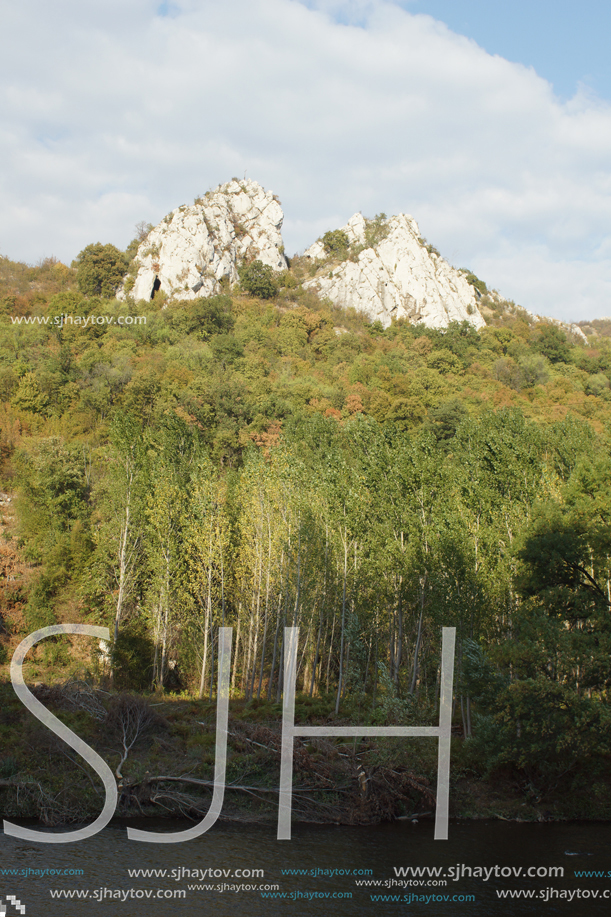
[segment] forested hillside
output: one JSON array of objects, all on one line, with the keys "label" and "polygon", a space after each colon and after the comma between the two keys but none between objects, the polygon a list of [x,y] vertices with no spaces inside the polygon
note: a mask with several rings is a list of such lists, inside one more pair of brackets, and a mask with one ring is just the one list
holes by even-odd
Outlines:
[{"label": "forested hillside", "polygon": [[89,673],[119,688],[181,690],[211,696],[219,625],[233,625],[232,692],[253,702],[280,699],[283,626],[301,626],[298,685],[302,715],[360,716],[371,722],[433,723],[436,716],[441,626],[457,627],[455,725],[470,747],[470,765],[483,773],[510,768],[536,794],[585,782],[602,800],[611,744],[609,696],[611,637],[611,342],[591,324],[588,345],[486,293],[479,305],[489,324],[479,332],[465,323],[440,331],[398,322],[385,330],[354,313],[335,310],[301,285],[308,269],[299,261],[265,288],[242,279],[242,290],[184,303],[115,301],[79,292],[76,271],[51,260],[36,268],[0,260],[0,444],[3,465],[0,488],[13,497],[19,550],[30,566],[25,576],[4,580],[2,660],[26,633],[50,623],[76,620],[109,626],[115,638],[108,659],[48,641],[25,668],[29,678],[50,681]]}]

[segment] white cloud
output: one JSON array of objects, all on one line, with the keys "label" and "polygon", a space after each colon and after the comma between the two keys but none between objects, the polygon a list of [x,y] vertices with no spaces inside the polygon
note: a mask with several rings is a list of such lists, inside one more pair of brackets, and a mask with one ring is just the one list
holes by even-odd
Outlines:
[{"label": "white cloud", "polygon": [[0,150],[4,165],[0,179],[0,253],[30,261],[51,253],[69,262],[84,245],[97,240],[126,244],[138,219],[156,221],[174,207],[243,171],[280,195],[284,206],[287,250],[302,249],[326,229],[342,224],[356,210],[413,213],[425,234],[453,263],[470,266],[492,286],[534,311],[576,319],[611,313],[611,107],[583,91],[563,105],[533,70],[492,55],[427,16],[413,15],[385,0],[303,3],[292,0],[187,0],[171,4],[138,0],[90,0],[85,4],[71,0],[25,0],[7,7],[3,31]]}]

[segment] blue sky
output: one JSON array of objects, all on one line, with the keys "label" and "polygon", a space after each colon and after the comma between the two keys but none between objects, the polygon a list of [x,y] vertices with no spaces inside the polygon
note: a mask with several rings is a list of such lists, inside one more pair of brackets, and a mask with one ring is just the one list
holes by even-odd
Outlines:
[{"label": "blue sky", "polygon": [[609,46],[611,31],[611,4],[606,0],[514,0],[507,2],[491,0],[413,0],[399,4],[406,10],[428,14],[444,22],[453,30],[473,39],[488,52],[534,68],[539,75],[552,83],[556,93],[565,98],[573,96],[580,82],[607,100],[611,98],[611,72]]},{"label": "blue sky", "polygon": [[[535,69],[538,75],[549,81],[558,95],[565,99],[572,97],[580,84],[602,97],[611,99],[611,68],[609,46],[611,31],[611,4],[606,0],[520,0],[494,0],[394,0],[396,5],[409,13],[428,15],[447,25],[450,29],[473,40],[488,52]],[[351,4],[325,4],[337,21],[366,23],[366,5],[357,1]],[[322,5],[315,0],[303,0],[303,4],[313,9]]]},{"label": "blue sky", "polygon": [[126,246],[141,219],[156,224],[167,212],[236,175],[255,179],[281,197],[285,215],[283,233],[288,253],[300,251],[327,230],[343,225],[355,213],[411,213],[425,235],[453,265],[470,267],[491,286],[533,312],[574,321],[611,314],[611,78],[605,44],[611,27],[611,4],[539,0],[501,4],[476,0],[207,0],[23,0],[0,0],[3,48],[0,77],[0,254],[32,263],[51,254],[69,263],[86,244],[98,241]]}]

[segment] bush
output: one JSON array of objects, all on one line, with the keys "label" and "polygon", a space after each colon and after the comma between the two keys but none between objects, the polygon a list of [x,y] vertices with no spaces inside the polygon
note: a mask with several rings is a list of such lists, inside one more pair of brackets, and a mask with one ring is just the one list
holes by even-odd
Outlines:
[{"label": "bush", "polygon": [[533,344],[535,349],[545,357],[553,364],[563,362],[567,363],[571,361],[571,349],[567,341],[566,335],[558,328],[553,325],[544,325],[533,338]]},{"label": "bush", "polygon": [[548,365],[544,357],[538,354],[530,354],[520,357],[518,361],[523,377],[524,381],[527,386],[542,385],[546,383],[549,379]]},{"label": "bush", "polygon": [[240,283],[243,289],[252,295],[265,299],[271,299],[278,293],[278,284],[272,268],[268,265],[263,264],[260,260],[256,260],[249,264],[242,266],[239,270]]},{"label": "bush", "polygon": [[80,292],[87,296],[99,296],[109,299],[114,297],[128,268],[128,261],[124,254],[111,244],[103,245],[99,242],[88,246],[79,253],[75,262],[77,270],[77,285]]},{"label": "bush", "polygon": [[24,621],[29,634],[37,630],[57,623],[53,607],[53,587],[48,577],[43,574],[31,590],[27,603],[24,609]]},{"label": "bush", "polygon": [[333,257],[343,258],[346,256],[349,246],[349,239],[346,233],[341,230],[327,231],[322,238],[326,254]]},{"label": "bush", "polygon": [[589,378],[585,388],[586,394],[608,398],[610,393],[609,390],[610,386],[608,377],[602,373],[597,373]]},{"label": "bush", "polygon": [[412,397],[410,398],[399,398],[394,401],[388,414],[386,419],[394,423],[399,430],[409,430],[423,422],[425,415],[425,409],[417,398]]},{"label": "bush", "polygon": [[153,667],[154,647],[149,637],[134,630],[124,629],[119,634],[117,639],[112,648],[112,666],[114,679],[113,683],[115,687],[121,690],[143,690],[150,687],[152,676]]},{"label": "bush", "polygon": [[373,220],[366,220],[365,239],[366,247],[373,248],[386,238],[388,237],[390,231],[390,227],[387,223],[387,218],[385,213],[378,213]]},{"label": "bush", "polygon": [[458,428],[462,422],[468,416],[468,412],[464,405],[458,398],[442,403],[429,409],[429,415],[427,427],[433,434],[439,443],[446,443],[454,437]]},{"label": "bush", "polygon": [[465,274],[465,278],[470,285],[482,295],[484,295],[488,293],[487,285],[472,272],[466,268],[461,268],[461,272]]},{"label": "bush", "polygon": [[478,728],[474,743],[481,754],[489,771],[509,765],[528,778],[528,785],[543,795],[552,792],[567,775],[583,770],[590,761],[607,757],[610,750],[611,723],[608,708],[597,700],[578,695],[567,685],[553,682],[542,676],[514,681],[500,690],[487,716],[476,718]]}]

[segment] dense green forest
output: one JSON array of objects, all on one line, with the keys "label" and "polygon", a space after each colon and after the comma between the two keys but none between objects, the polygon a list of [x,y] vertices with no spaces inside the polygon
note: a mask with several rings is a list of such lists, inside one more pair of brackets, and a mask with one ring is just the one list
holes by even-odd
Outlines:
[{"label": "dense green forest", "polygon": [[611,747],[609,692],[611,684],[611,343],[605,321],[588,325],[588,344],[484,291],[480,304],[488,326],[478,333],[466,323],[440,331],[398,322],[385,329],[352,312],[336,310],[300,285],[307,269],[297,258],[275,283],[259,290],[243,276],[241,289],[190,302],[123,302],[86,294],[77,270],[50,259],[35,268],[0,259],[0,487],[13,497],[19,550],[28,565],[23,575],[6,581],[2,599],[2,662],[25,634],[50,623],[74,621],[108,625],[114,637],[109,655],[88,656],[49,640],[32,655],[27,677],[57,680],[72,674],[100,677],[116,688],[172,690],[213,697],[218,626],[233,625],[232,693],[255,705],[280,699],[284,625],[300,625],[298,684],[301,715],[362,718],[370,722],[434,723],[436,715],[441,627],[456,626],[455,724],[479,773],[510,769],[537,793],[583,781],[602,798]]}]

